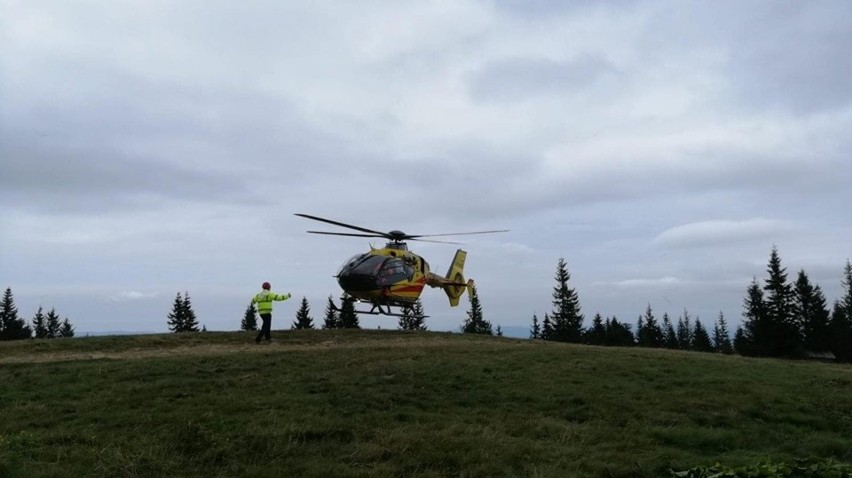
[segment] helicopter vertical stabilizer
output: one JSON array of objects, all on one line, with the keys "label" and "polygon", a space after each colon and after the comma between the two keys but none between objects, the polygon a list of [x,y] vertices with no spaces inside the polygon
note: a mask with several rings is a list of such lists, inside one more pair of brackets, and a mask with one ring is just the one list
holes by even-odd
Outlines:
[{"label": "helicopter vertical stabilizer", "polygon": [[465,279],[463,273],[464,264],[466,259],[466,252],[460,249],[458,249],[450,266],[447,273],[446,280],[451,283],[442,286],[449,299],[450,306],[454,307],[458,306],[460,297],[471,284],[465,283]]}]

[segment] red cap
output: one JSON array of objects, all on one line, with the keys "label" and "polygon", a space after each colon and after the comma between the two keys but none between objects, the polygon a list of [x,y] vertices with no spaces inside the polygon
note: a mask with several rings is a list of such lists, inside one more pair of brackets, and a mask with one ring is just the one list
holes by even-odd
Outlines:
[{"label": "red cap", "polygon": [[268,290],[272,287],[271,286],[269,282],[265,282],[262,284],[262,288]]}]

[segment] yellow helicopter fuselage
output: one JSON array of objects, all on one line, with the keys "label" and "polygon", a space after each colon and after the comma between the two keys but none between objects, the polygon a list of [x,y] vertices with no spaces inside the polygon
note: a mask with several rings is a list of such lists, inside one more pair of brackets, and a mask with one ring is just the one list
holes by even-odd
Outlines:
[{"label": "yellow helicopter fuselage", "polygon": [[336,276],[341,287],[346,294],[357,300],[371,303],[375,305],[402,306],[413,304],[420,296],[425,286],[444,289],[450,301],[450,306],[457,306],[461,295],[468,287],[472,287],[472,281],[465,282],[463,275],[463,267],[467,252],[459,249],[450,267],[446,277],[431,272],[428,263],[422,257],[407,250],[405,243],[393,242],[380,249],[372,249],[368,252],[356,255],[344,262]]}]

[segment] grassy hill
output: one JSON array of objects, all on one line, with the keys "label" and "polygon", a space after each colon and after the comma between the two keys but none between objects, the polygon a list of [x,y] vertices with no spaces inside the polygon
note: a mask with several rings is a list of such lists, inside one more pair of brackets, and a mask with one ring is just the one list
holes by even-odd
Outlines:
[{"label": "grassy hill", "polygon": [[785,461],[809,457],[852,461],[852,366],[758,359],[660,350],[594,347],[460,334],[330,330],[277,332],[272,345],[254,345],[250,332],[102,337],[0,343],[0,476],[658,476],[667,470],[714,464],[743,465],[766,459]]}]

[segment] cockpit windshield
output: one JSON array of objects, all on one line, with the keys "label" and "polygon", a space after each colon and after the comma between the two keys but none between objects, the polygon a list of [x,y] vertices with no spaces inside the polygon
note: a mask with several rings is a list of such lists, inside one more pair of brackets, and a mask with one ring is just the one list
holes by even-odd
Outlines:
[{"label": "cockpit windshield", "polygon": [[359,253],[361,254],[356,254],[351,257],[345,261],[343,263],[338,270],[337,275],[339,275],[346,270],[355,266],[359,263],[371,255],[368,253]]},{"label": "cockpit windshield", "polygon": [[356,255],[347,260],[341,267],[338,273],[338,277],[346,277],[351,278],[358,277],[369,278],[379,285],[387,285],[395,283],[401,280],[411,280],[415,272],[414,268],[399,258],[366,253]]}]

